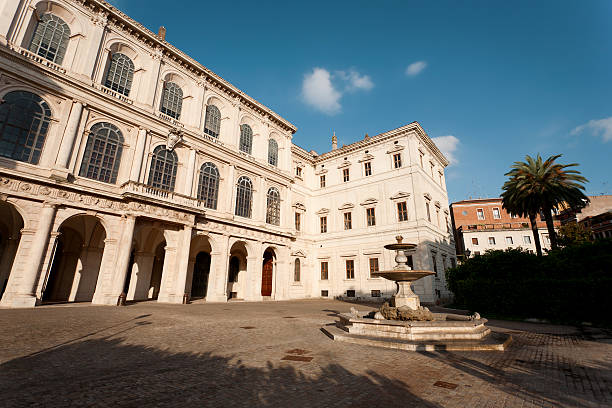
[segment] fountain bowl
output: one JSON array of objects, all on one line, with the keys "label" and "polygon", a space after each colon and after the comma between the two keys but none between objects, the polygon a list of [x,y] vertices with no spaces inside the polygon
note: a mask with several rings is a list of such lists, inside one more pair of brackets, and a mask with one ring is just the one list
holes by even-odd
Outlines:
[{"label": "fountain bowl", "polygon": [[431,271],[419,270],[393,270],[387,271],[372,272],[372,276],[377,277],[382,277],[386,279],[398,282],[412,282],[427,276],[434,275],[435,273]]}]

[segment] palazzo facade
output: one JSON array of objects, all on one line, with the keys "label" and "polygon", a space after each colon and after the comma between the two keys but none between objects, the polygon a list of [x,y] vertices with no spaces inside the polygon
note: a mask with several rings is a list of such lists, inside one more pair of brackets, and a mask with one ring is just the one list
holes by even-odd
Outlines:
[{"label": "palazzo facade", "polygon": [[447,161],[417,122],[338,148],[334,135],[330,152],[322,154],[305,150],[292,143],[296,127],[165,41],[163,29],[156,35],[103,0],[16,0],[0,2],[0,306],[29,307],[46,302],[83,301],[98,304],[116,304],[123,293],[127,299],[180,303],[193,299],[222,302],[237,298],[250,301],[342,296],[367,298],[392,295],[396,285],[380,278],[372,278],[369,272],[393,267],[393,254],[382,248],[400,235],[419,246],[412,260],[414,268],[436,270],[436,276],[417,281],[415,289],[425,303],[449,296],[443,271],[455,262],[444,173]]}]

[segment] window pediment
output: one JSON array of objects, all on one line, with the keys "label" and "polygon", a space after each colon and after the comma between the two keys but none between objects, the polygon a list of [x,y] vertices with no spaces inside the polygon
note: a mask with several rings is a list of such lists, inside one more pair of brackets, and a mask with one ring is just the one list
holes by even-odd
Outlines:
[{"label": "window pediment", "polygon": [[329,209],[327,208],[323,208],[316,212],[317,215],[325,215],[329,213]]},{"label": "window pediment", "polygon": [[439,201],[435,201],[434,204],[437,208],[441,208],[441,205]]},{"label": "window pediment", "polygon": [[424,193],[424,197],[428,200],[431,200],[432,198],[432,196],[428,193]]},{"label": "window pediment", "polygon": [[303,203],[299,202],[294,202],[292,206],[294,209],[299,210],[304,212],[306,211],[306,207]]},{"label": "window pediment", "polygon": [[291,251],[291,256],[294,257],[300,257],[304,258],[306,257],[305,253],[301,250],[297,250],[292,252]]},{"label": "window pediment", "polygon": [[327,173],[329,171],[326,169],[320,169],[315,172],[316,175],[322,175]]},{"label": "window pediment", "polygon": [[343,169],[349,167],[351,164],[351,162],[347,160],[345,161],[339,165],[338,166],[337,168],[339,169]]},{"label": "window pediment", "polygon": [[403,200],[407,199],[410,195],[410,193],[401,191],[389,198],[394,201],[399,200]]},{"label": "window pediment", "polygon": [[354,204],[350,203],[346,203],[344,204],[337,209],[341,210],[346,210],[354,208]]},{"label": "window pediment", "polygon": [[378,200],[375,198],[369,198],[359,204],[362,206],[369,206],[374,205],[378,203]]},{"label": "window pediment", "polygon": [[405,148],[403,145],[397,144],[395,145],[394,145],[385,153],[389,154],[396,153],[404,149]]},{"label": "window pediment", "polygon": [[370,161],[374,159],[374,156],[372,154],[366,153],[362,158],[358,160],[360,163]]}]

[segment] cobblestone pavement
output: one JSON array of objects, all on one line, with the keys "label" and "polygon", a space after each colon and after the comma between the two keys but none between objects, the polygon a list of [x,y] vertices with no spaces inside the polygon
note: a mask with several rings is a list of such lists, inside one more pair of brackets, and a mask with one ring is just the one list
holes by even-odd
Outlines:
[{"label": "cobblestone pavement", "polygon": [[122,307],[80,305],[50,306],[21,310],[0,309],[0,407],[38,406],[42,407],[87,406],[120,407],[151,406],[194,406],[369,407],[595,407],[612,405],[612,332],[597,329],[585,330],[573,327],[494,321],[488,324],[493,330],[511,332],[515,340],[507,352],[421,353],[381,349],[332,341],[320,331],[320,326],[334,322],[336,313],[349,311],[351,304],[336,301],[307,300],[284,302],[175,305],[143,303]]}]

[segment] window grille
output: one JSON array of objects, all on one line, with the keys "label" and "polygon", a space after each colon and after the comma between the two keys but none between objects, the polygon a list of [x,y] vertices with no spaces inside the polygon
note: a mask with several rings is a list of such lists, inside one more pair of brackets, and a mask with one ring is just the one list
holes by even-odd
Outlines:
[{"label": "window grille", "polygon": [[212,105],[208,105],[206,109],[205,125],[204,129],[204,133],[216,138],[218,138],[220,133],[221,115],[220,111],[216,106]]},{"label": "window grille", "polygon": [[44,14],[38,22],[30,43],[29,50],[38,55],[50,61],[60,65],[62,64],[70,37],[70,28],[62,19],[52,14]]},{"label": "window grille", "polygon": [[199,180],[198,193],[197,198],[203,201],[205,208],[216,209],[217,207],[217,203],[219,187],[219,180],[220,176],[217,168],[212,162],[206,162],[201,166]]},{"label": "window grille", "polygon": [[33,164],[38,164],[50,122],[51,111],[47,103],[37,95],[29,92],[21,91],[12,91],[3,96],[4,103],[0,104],[0,156]]},{"label": "window grille", "polygon": [[407,221],[408,219],[407,205],[405,201],[397,203],[398,215],[398,221]]},{"label": "window grille", "polygon": [[375,226],[376,223],[375,218],[375,209],[373,208],[368,208],[366,209],[367,221],[367,225],[370,226]]},{"label": "window grille", "polygon": [[280,195],[278,189],[272,186],[268,191],[267,196],[267,202],[266,223],[274,225],[280,225]]},{"label": "window grille", "polygon": [[321,233],[326,233],[327,231],[327,217],[325,216],[321,217],[320,218],[320,229]]},{"label": "window grille", "polygon": [[253,153],[252,152],[252,145],[253,133],[251,128],[248,124],[244,124],[240,127],[241,129],[239,146],[239,150],[249,154]]},{"label": "window grille", "polygon": [[322,188],[326,187],[326,179],[325,175],[321,175],[320,178],[320,187]]},{"label": "window grille", "polygon": [[343,180],[344,182],[348,182],[350,179],[350,175],[349,170],[350,169],[346,168],[344,169],[343,170]]},{"label": "window grille", "polygon": [[251,218],[252,198],[252,183],[250,179],[242,175],[237,182],[237,186],[236,203],[235,214],[242,217]]},{"label": "window grille", "polygon": [[115,125],[104,122],[92,125],[85,149],[80,169],[79,176],[108,183],[115,183],[117,178],[124,140],[121,132]]},{"label": "window grille", "polygon": [[268,163],[272,165],[277,166],[278,164],[278,145],[275,139],[269,139],[268,146]]},{"label": "window grille", "polygon": [[[394,154],[393,157],[394,164],[394,168],[401,168],[402,164],[401,159],[401,154],[397,153],[399,154]],[[422,161],[422,157],[421,155],[421,159]]]},{"label": "window grille", "polygon": [[344,229],[347,230],[353,229],[352,228],[352,220],[351,213],[349,212],[345,213],[344,214]]},{"label": "window grille", "polygon": [[148,181],[149,186],[168,191],[173,191],[176,179],[176,174],[178,166],[178,159],[176,153],[168,150],[163,146],[160,145],[155,148],[153,153],[150,170]]},{"label": "window grille", "polygon": [[181,88],[176,83],[172,82],[166,82],[163,89],[161,105],[160,111],[165,114],[173,118],[178,120],[180,116],[182,107],[183,93]]},{"label": "window grille", "polygon": [[366,177],[369,176],[371,176],[372,172],[371,166],[371,162],[367,162],[365,163],[364,164],[364,173]]},{"label": "window grille", "polygon": [[133,80],[134,69],[134,65],[130,58],[123,54],[119,53],[112,54],[112,56],[109,68],[105,79],[104,86],[120,93],[126,96],[129,96]]}]

